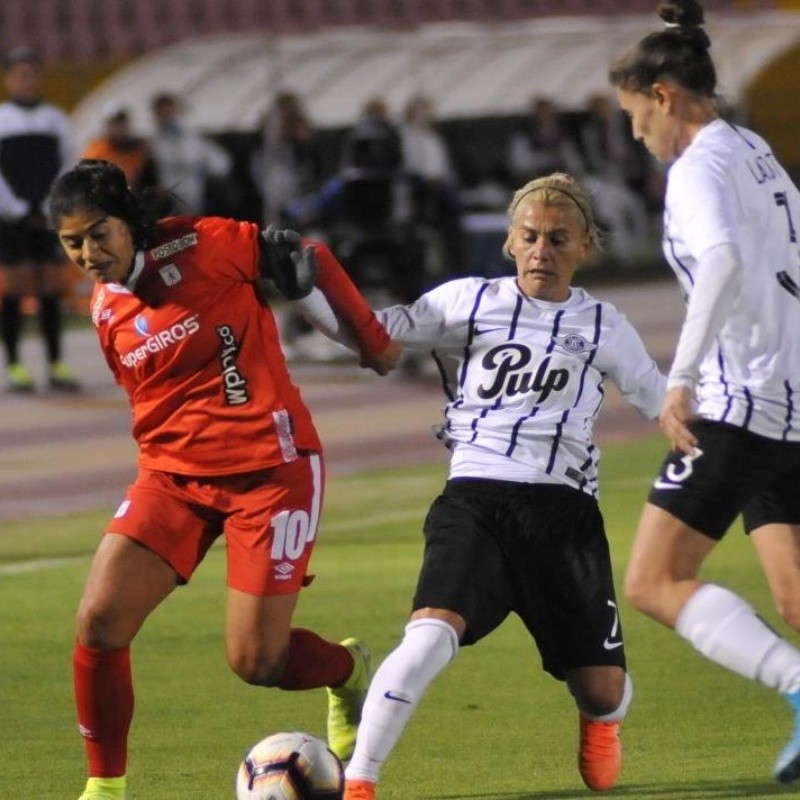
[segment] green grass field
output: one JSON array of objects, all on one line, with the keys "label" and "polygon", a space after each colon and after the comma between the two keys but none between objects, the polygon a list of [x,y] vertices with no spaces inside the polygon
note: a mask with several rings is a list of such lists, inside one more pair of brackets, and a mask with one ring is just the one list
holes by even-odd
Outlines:
[{"label": "green grass field", "polygon": [[[295,728],[324,736],[325,692],[286,693],[246,686],[226,668],[222,637],[224,590],[223,550],[215,546],[189,586],[178,591],[148,622],[133,648],[137,706],[131,737],[129,775],[131,800],[232,800],[235,769],[246,746],[270,732]],[[541,671],[538,654],[518,620],[512,619],[476,647],[465,648],[432,687],[386,767],[379,799],[561,800],[588,796],[575,767],[577,714],[565,688]],[[0,798],[77,798],[83,784],[84,760],[72,704],[70,665],[74,609],[107,511],[3,525],[0,543]],[[635,700],[623,730],[624,766],[620,784],[608,796],[653,800],[693,800],[697,798],[764,798],[795,793],[770,781],[770,766],[790,730],[789,708],[774,694],[704,661],[670,632],[622,606]],[[302,598],[295,621],[337,640],[356,633],[368,641],[379,660],[395,645],[405,624],[421,552],[420,526],[428,505],[443,483],[441,466],[355,476],[330,481],[321,541],[311,564],[318,577]],[[663,449],[661,439],[605,448],[602,501],[619,583],[639,509]],[[706,577],[726,583],[749,598],[779,630],[793,637],[776,617],[753,554],[738,525],[709,560]]]}]

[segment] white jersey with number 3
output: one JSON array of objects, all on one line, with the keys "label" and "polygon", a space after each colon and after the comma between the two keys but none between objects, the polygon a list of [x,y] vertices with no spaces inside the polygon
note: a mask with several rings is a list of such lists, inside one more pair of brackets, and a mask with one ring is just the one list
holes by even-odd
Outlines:
[{"label": "white jersey with number 3", "polygon": [[377,313],[393,339],[411,348],[431,350],[440,368],[447,397],[442,439],[454,449],[450,475],[522,481],[563,483],[596,495],[599,451],[593,443],[593,426],[603,398],[603,383],[608,376],[631,404],[649,419],[659,414],[665,381],[630,322],[610,304],[595,299],[582,289],[573,288],[569,300],[559,303],[536,300],[521,293],[513,277],[493,279],[467,278],[448,282],[427,293],[411,305],[390,307]]},{"label": "white jersey with number 3", "polygon": [[729,243],[739,251],[743,267],[741,292],[715,343],[702,361],[697,392],[700,416],[736,425],[768,438],[800,441],[800,225],[800,193],[775,158],[768,144],[754,132],[717,120],[703,128],[670,169],[666,197],[664,236],[664,251],[688,299],[695,283],[698,261],[710,248]]}]

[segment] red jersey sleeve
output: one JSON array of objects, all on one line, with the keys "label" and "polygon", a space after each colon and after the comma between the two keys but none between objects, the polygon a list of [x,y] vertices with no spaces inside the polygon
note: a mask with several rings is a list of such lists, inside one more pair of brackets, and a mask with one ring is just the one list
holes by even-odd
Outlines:
[{"label": "red jersey sleeve", "polygon": [[323,293],[336,314],[350,326],[362,351],[367,355],[377,355],[383,352],[391,341],[389,335],[363,296],[328,247],[320,242],[312,240],[303,240],[303,246],[314,245],[318,271],[316,284]]}]

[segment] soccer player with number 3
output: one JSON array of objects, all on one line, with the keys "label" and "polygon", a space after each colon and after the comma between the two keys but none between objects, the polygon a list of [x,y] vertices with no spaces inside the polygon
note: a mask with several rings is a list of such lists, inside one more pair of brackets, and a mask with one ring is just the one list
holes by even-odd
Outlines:
[{"label": "soccer player with number 3", "polygon": [[[95,282],[91,313],[109,368],[128,395],[133,413],[133,434],[139,446],[139,474],[110,523],[94,557],[80,605],[73,661],[78,720],[88,759],[89,778],[80,800],[123,800],[126,790],[127,742],[134,698],[129,646],[147,617],[177,586],[187,583],[215,539],[224,533],[227,547],[227,661],[247,683],[293,690],[329,687],[329,736],[332,749],[343,759],[352,753],[360,708],[369,678],[369,651],[356,639],[337,644],[290,624],[300,589],[310,581],[307,568],[317,534],[324,484],[321,446],[310,415],[288,373],[271,310],[255,289],[261,278],[278,280],[283,294],[291,298],[299,288],[281,281],[272,266],[290,244],[281,233],[248,223],[212,217],[157,218],[127,186],[123,171],[107,161],[84,161],[57,181],[50,193],[51,219],[70,261]],[[294,251],[299,275],[315,277],[333,307],[341,311],[366,363],[381,374],[394,367],[399,351],[335,260],[317,247],[314,273],[303,269],[308,251]]]},{"label": "soccer player with number 3", "polygon": [[670,164],[665,204],[664,249],[688,302],[659,421],[672,447],[653,486],[640,520],[626,578],[626,595],[637,608],[674,630],[701,653],[720,665],[782,693],[795,712],[795,731],[774,764],[774,776],[783,783],[800,778],[800,652],[771,629],[748,603],[727,588],[698,580],[699,568],[740,512],[780,614],[796,631],[800,629],[800,337],[796,320],[800,319],[800,194],[762,137],[720,117],[715,96],[716,76],[702,9],[695,0],[668,0],[657,8],[667,28],[649,35],[610,68],[610,78],[635,134],[658,160]]}]

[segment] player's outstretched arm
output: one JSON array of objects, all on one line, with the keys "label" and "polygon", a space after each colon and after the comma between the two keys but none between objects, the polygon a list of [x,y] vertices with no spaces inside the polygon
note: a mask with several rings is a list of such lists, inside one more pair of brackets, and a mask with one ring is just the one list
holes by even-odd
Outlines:
[{"label": "player's outstretched arm", "polygon": [[392,341],[373,311],[329,249],[320,243],[302,239],[296,231],[269,228],[262,233],[262,275],[273,281],[276,287],[308,321],[328,337],[359,353],[361,366],[372,369],[380,375],[385,375],[397,366],[402,351],[400,345]]}]

